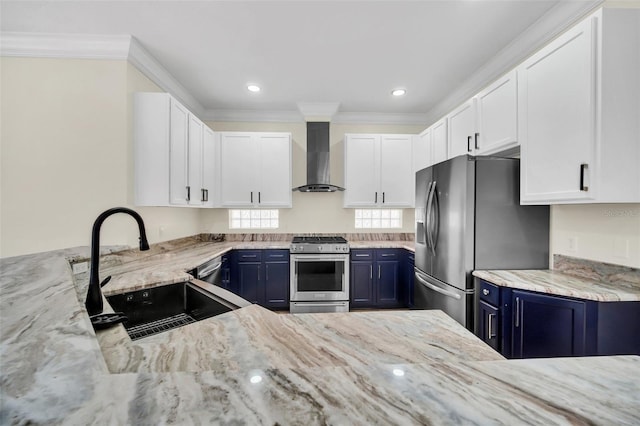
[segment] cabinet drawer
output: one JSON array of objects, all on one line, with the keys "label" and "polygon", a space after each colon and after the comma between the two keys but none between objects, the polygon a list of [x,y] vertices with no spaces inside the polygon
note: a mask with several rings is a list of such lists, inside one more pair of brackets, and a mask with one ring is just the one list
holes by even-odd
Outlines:
[{"label": "cabinet drawer", "polygon": [[239,250],[236,255],[238,262],[262,262],[262,250]]},{"label": "cabinet drawer", "polygon": [[495,306],[499,306],[499,287],[483,280],[479,280],[479,293],[480,299],[485,301]]},{"label": "cabinet drawer", "polygon": [[373,249],[352,249],[350,252],[350,256],[352,261],[370,261],[374,259],[373,253]]},{"label": "cabinet drawer", "polygon": [[375,252],[376,256],[376,260],[396,260],[400,259],[401,256],[400,249],[377,249]]},{"label": "cabinet drawer", "polygon": [[289,261],[289,250],[268,250],[264,252],[264,260],[267,261]]}]

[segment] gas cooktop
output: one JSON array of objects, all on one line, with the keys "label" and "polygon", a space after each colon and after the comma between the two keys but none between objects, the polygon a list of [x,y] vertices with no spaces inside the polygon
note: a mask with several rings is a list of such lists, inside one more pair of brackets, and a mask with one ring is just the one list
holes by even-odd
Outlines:
[{"label": "gas cooktop", "polygon": [[345,238],[338,236],[294,236],[290,248],[290,253],[349,253],[349,246],[347,241]]}]

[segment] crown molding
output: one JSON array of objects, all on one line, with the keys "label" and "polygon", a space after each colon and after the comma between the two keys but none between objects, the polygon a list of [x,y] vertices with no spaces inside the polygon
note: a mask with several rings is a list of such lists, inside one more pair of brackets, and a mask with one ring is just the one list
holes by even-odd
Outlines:
[{"label": "crown molding", "polygon": [[164,67],[147,51],[135,37],[130,37],[130,45],[127,60],[162,89],[171,94],[200,118],[205,113],[205,109],[196,98],[191,95]]},{"label": "crown molding", "polygon": [[336,114],[332,121],[333,123],[346,124],[383,124],[406,125],[426,125],[426,114],[422,113],[387,113],[365,112],[342,112]]},{"label": "crown molding", "polygon": [[205,108],[131,35],[105,35],[30,33],[10,32],[1,32],[0,37],[0,52],[2,56],[13,57],[28,57],[82,59],[127,60],[162,89],[170,93],[197,115],[201,115]]},{"label": "crown molding", "polygon": [[2,32],[0,39],[0,51],[2,56],[25,57],[68,58],[91,59],[104,59],[127,60],[132,37],[128,35],[95,35],[73,34],[28,33],[12,32]]},{"label": "crown molding", "polygon": [[559,35],[603,3],[605,0],[582,0],[580,1],[560,1],[545,14],[528,28],[460,85],[458,89],[450,94],[436,105],[425,115],[427,127],[436,122],[462,103],[474,96],[485,87],[515,67],[540,48]]},{"label": "crown molding", "polygon": [[300,111],[266,110],[236,110],[210,109],[204,111],[202,119],[206,121],[231,122],[284,122],[301,123],[305,121]]},{"label": "crown molding", "polygon": [[298,102],[297,106],[299,110],[304,117],[305,121],[332,121],[332,119],[337,112],[340,104],[339,102]]}]

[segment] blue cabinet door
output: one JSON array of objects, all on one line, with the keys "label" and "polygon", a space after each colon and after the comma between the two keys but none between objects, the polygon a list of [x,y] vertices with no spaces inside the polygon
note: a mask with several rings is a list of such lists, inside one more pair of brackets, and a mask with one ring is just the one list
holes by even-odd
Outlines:
[{"label": "blue cabinet door", "polygon": [[260,285],[261,273],[261,263],[255,262],[238,262],[237,266],[239,295],[246,300],[252,303],[260,304],[260,305],[264,304],[264,288]]},{"label": "blue cabinet door", "polygon": [[519,290],[513,290],[511,294],[512,329],[512,358],[521,358],[552,357],[571,356],[586,356],[586,307],[587,301],[576,300]]},{"label": "blue cabinet door", "polygon": [[401,305],[400,292],[400,276],[401,274],[400,261],[396,260],[382,261],[380,260],[376,262],[377,275],[376,286],[377,290],[376,299],[376,305],[381,308],[399,307]]},{"label": "blue cabinet door", "polygon": [[289,250],[268,250],[263,254],[264,264],[264,282],[265,296],[264,307],[272,309],[289,309],[290,281],[290,273]]},{"label": "blue cabinet door", "polygon": [[375,303],[374,297],[373,276],[373,261],[361,261],[355,262],[351,261],[350,282],[350,305],[354,308],[369,308],[374,307]]}]

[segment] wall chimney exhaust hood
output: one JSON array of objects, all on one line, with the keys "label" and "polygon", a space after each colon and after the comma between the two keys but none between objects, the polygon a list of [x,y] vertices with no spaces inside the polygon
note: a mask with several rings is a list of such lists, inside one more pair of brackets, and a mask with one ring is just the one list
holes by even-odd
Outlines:
[{"label": "wall chimney exhaust hood", "polygon": [[293,191],[308,192],[327,192],[344,191],[344,188],[330,184],[330,179],[329,136],[329,122],[307,122],[307,184],[294,188]]}]

